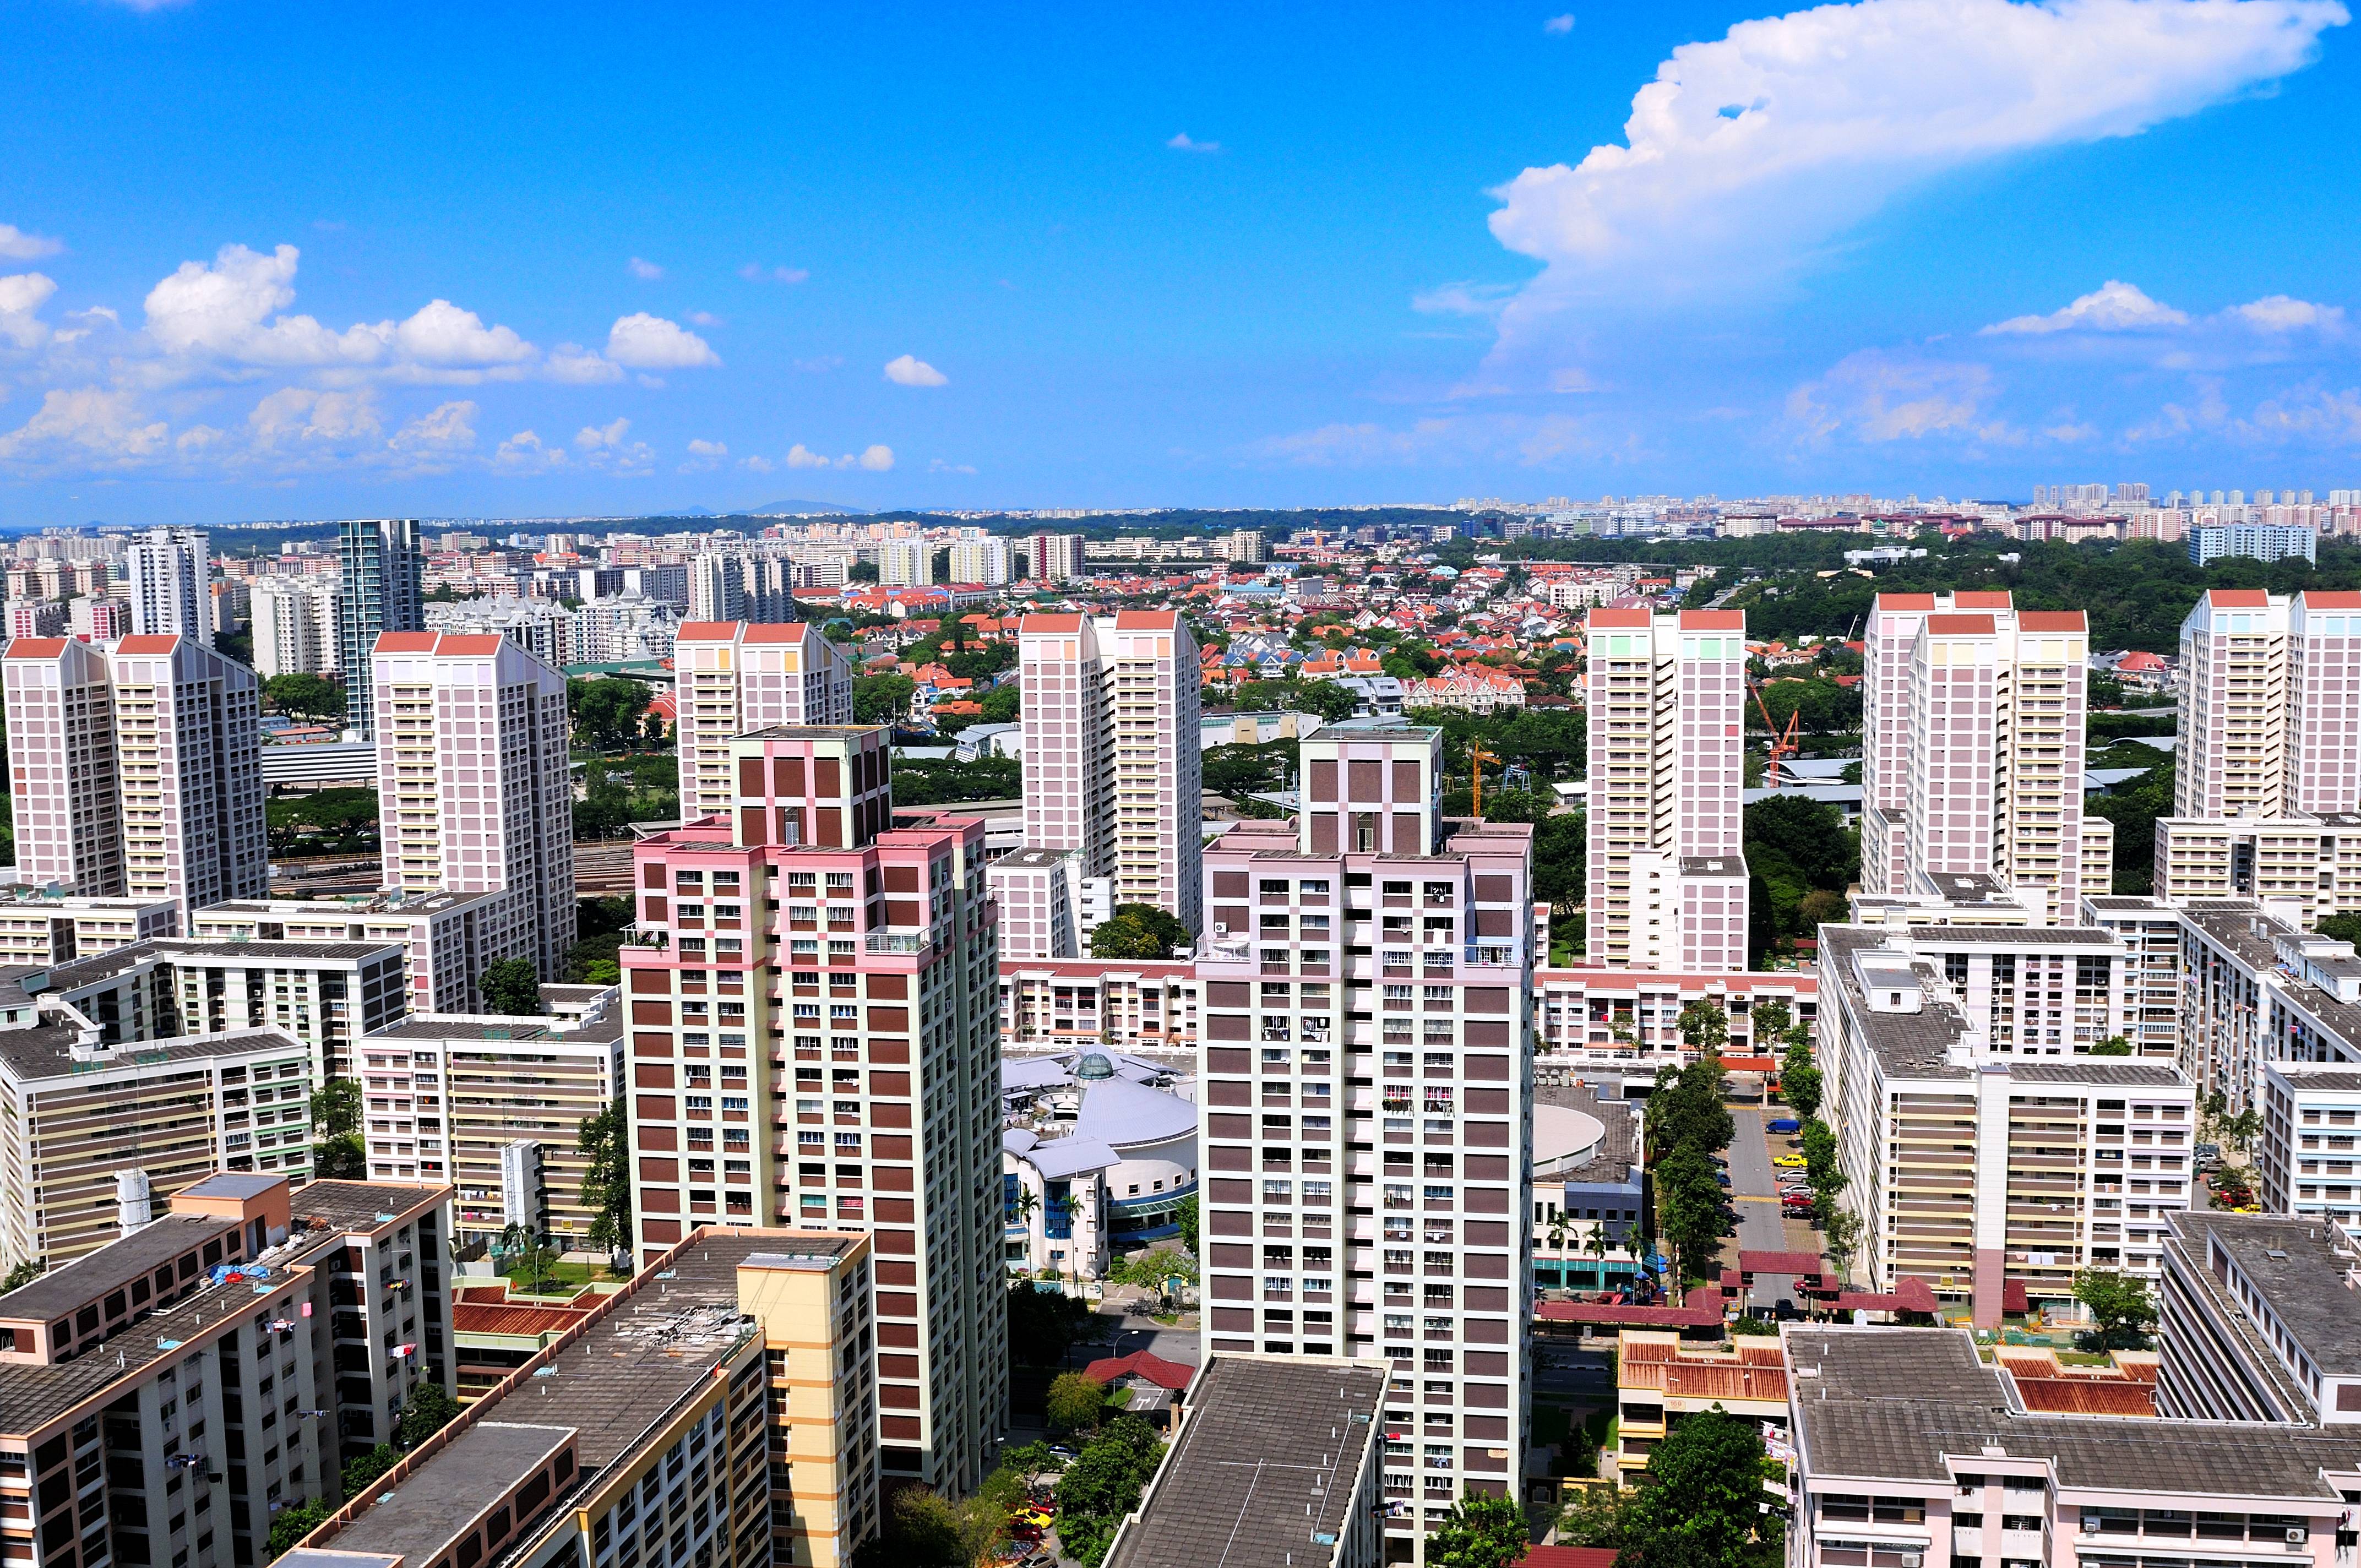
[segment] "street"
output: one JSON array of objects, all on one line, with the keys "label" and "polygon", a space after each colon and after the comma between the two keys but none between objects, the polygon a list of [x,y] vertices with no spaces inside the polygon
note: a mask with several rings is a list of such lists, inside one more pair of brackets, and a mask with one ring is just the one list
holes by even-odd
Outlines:
[{"label": "street", "polygon": [[[1739,1215],[1738,1247],[1747,1250],[1780,1251],[1788,1250],[1765,1122],[1773,1114],[1785,1114],[1782,1108],[1731,1107],[1735,1133],[1729,1152],[1732,1200]],[[1770,1306],[1783,1297],[1795,1299],[1796,1295],[1792,1276],[1758,1276],[1752,1292],[1753,1304]]]}]

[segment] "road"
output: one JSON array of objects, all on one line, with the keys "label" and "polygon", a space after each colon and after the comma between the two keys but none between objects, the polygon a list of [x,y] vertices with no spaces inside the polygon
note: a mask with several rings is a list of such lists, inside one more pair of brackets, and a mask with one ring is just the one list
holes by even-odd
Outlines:
[{"label": "road", "polygon": [[[1738,1246],[1747,1250],[1783,1251],[1786,1246],[1769,1139],[1764,1128],[1767,1114],[1762,1108],[1731,1107],[1735,1133],[1729,1153],[1732,1199],[1739,1214]],[[1795,1299],[1793,1277],[1763,1275],[1755,1279],[1752,1295],[1754,1304],[1773,1305],[1782,1297]]]}]

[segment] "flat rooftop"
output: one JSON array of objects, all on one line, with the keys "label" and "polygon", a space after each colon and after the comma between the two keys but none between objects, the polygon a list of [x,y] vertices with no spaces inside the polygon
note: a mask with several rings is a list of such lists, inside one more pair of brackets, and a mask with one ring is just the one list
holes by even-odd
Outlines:
[{"label": "flat rooftop", "polygon": [[445,1549],[478,1518],[575,1438],[573,1429],[544,1423],[511,1424],[483,1420],[466,1429],[447,1448],[388,1488],[383,1482],[370,1488],[379,1499],[329,1540],[326,1551],[400,1555],[411,1563],[423,1564]]},{"label": "flat rooftop", "polygon": [[[1880,952],[1891,933],[1886,927],[1824,925],[1820,930],[1819,976],[1823,991],[1832,985],[1842,992],[1848,1010],[1888,1077],[1968,1080],[1975,1070],[1949,1059],[1952,1046],[1969,1037],[1966,1018],[1949,1003],[1930,962],[1896,951]],[[1852,959],[1856,953],[1868,955],[1871,963],[1909,968],[1923,997],[1921,1011],[1914,1013],[1872,1011]],[[1912,936],[1926,928],[1941,935],[1958,935],[1960,927],[1913,928]]]},{"label": "flat rooftop", "polygon": [[207,1242],[239,1231],[239,1222],[224,1218],[174,1213],[164,1217],[84,1256],[49,1272],[0,1298],[0,1318],[48,1321],[71,1312],[169,1264]]},{"label": "flat rooftop", "polygon": [[2250,1279],[2280,1324],[2323,1376],[2361,1376],[2361,1294],[2345,1281],[2356,1262],[2336,1228],[2325,1221],[2206,1211],[2174,1212],[2172,1223],[2193,1261],[2207,1261],[2207,1243],[2225,1255]]},{"label": "flat rooftop", "polygon": [[2011,1078],[2026,1083],[2070,1083],[2118,1088],[2169,1088],[2187,1085],[2188,1080],[2176,1067],[2161,1062],[2145,1062],[2103,1058],[2078,1057],[2063,1058],[2006,1058]]},{"label": "flat rooftop", "polygon": [[512,1044],[516,1043],[609,1045],[620,1039],[626,1023],[619,1009],[611,1009],[601,1018],[560,1027],[558,1019],[467,1015],[411,1016],[364,1036],[358,1045],[363,1047],[373,1043],[442,1043]]},{"label": "flat rooftop", "polygon": [[216,938],[155,938],[152,945],[157,952],[182,959],[200,957],[215,959],[225,966],[270,961],[345,963],[359,961],[390,951],[401,954],[401,945],[394,941],[267,941]]},{"label": "flat rooftop", "polygon": [[1940,925],[1908,927],[1912,938],[1938,945],[2032,946],[2047,948],[2063,946],[2116,948],[2122,946],[2122,938],[2115,932],[2094,927],[2004,927]]},{"label": "flat rooftop", "polygon": [[1349,1512],[1362,1464],[1377,1464],[1375,1428],[1387,1378],[1381,1365],[1216,1354],[1194,1382],[1180,1438],[1167,1456],[1141,1515],[1110,1555],[1104,1568],[1302,1568],[1334,1560],[1338,1541],[1353,1528]]},{"label": "flat rooftop", "polygon": [[77,1031],[60,1025],[38,1025],[31,1027],[0,1030],[0,1068],[17,1082],[64,1078],[136,1065],[159,1065],[280,1049],[308,1058],[309,1047],[283,1030],[271,1026],[213,1035],[115,1044],[102,1053],[80,1059],[73,1055]]},{"label": "flat rooftop", "polygon": [[2346,1092],[2361,1091],[2361,1069],[2330,1064],[2290,1062],[2273,1062],[2268,1064],[2269,1070],[2285,1078],[2292,1084],[2308,1089]]},{"label": "flat rooftop", "polygon": [[2343,1500],[2331,1475],[2361,1471],[2361,1431],[2128,1416],[2033,1414],[2014,1403],[1997,1368],[1982,1364],[1967,1331],[1916,1328],[1790,1326],[1784,1331],[1795,1438],[1805,1468],[1824,1486],[1839,1477],[1949,1484],[1957,1472],[1982,1473],[1995,1458],[2049,1464],[2062,1487],[2299,1501],[2337,1508]]}]

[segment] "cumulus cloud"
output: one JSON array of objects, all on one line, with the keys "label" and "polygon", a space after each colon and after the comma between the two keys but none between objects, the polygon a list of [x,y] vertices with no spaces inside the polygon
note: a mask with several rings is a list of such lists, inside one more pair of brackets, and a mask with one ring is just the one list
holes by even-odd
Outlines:
[{"label": "cumulus cloud", "polygon": [[660,280],[664,276],[664,269],[661,266],[634,256],[628,259],[627,269],[633,278],[651,281]]},{"label": "cumulus cloud", "polygon": [[496,450],[493,459],[495,468],[515,471],[539,471],[564,466],[567,459],[564,448],[545,446],[534,431],[528,429],[518,432],[503,441]]},{"label": "cumulus cloud", "polygon": [[425,365],[445,367],[512,365],[533,358],[535,349],[505,325],[486,326],[478,315],[438,297],[393,329],[392,346],[401,355]]},{"label": "cumulus cloud", "polygon": [[787,466],[792,469],[801,469],[825,467],[829,466],[829,460],[822,455],[811,451],[800,442],[791,447],[785,459]]},{"label": "cumulus cloud", "polygon": [[649,472],[654,451],[647,443],[629,440],[630,420],[619,417],[604,426],[585,426],[577,433],[573,444],[588,465],[623,474],[637,474]]},{"label": "cumulus cloud", "polygon": [[1186,132],[1180,132],[1169,138],[1164,145],[1170,149],[1188,152],[1213,154],[1224,150],[1219,141],[1192,139]]},{"label": "cumulus cloud", "polygon": [[801,283],[808,279],[809,273],[807,269],[785,266],[766,266],[750,261],[739,268],[739,275],[747,280],[756,282],[769,282],[790,285]]},{"label": "cumulus cloud", "polygon": [[2154,300],[2135,285],[2111,280],[2094,291],[2046,315],[2021,315],[1982,328],[1983,334],[2043,334],[2071,331],[2140,332],[2182,327],[2190,323],[2189,314]]},{"label": "cumulus cloud", "polygon": [[1576,19],[1572,13],[1553,16],[1543,21],[1543,29],[1546,34],[1562,36],[1569,33],[1573,30]]},{"label": "cumulus cloud", "polygon": [[873,444],[857,454],[848,453],[834,458],[812,450],[801,443],[796,443],[783,459],[789,469],[860,469],[874,472],[891,471],[897,460],[891,447],[882,444]]},{"label": "cumulus cloud", "polygon": [[880,444],[873,444],[864,448],[859,456],[859,467],[873,472],[889,471],[894,467],[895,460],[895,455],[889,446]]},{"label": "cumulus cloud", "polygon": [[949,378],[929,364],[905,353],[885,364],[883,371],[885,378],[898,385],[916,388],[932,388],[946,385]]},{"label": "cumulus cloud", "polygon": [[145,302],[147,333],[167,353],[222,359],[235,364],[285,367],[368,363],[381,356],[388,333],[357,324],[343,334],[333,332],[311,316],[280,314],[292,302],[299,253],[295,246],[281,244],[267,256],[236,243],[222,247],[212,264],[187,260],[149,291]]},{"label": "cumulus cloud", "polygon": [[1558,315],[1588,301],[1708,299],[1784,279],[1903,189],[1946,170],[2039,147],[2127,136],[2277,80],[2311,61],[2323,32],[2349,19],[2339,0],[1855,0],[1738,24],[1720,38],[1680,45],[1634,96],[1623,142],[1595,147],[1576,163],[1530,168],[1499,189],[1490,230],[1505,247],[1545,264],[1503,314],[1499,358],[1548,352]]},{"label": "cumulus cloud", "polygon": [[0,436],[0,464],[27,467],[71,467],[110,470],[140,466],[168,450],[168,423],[147,419],[130,391],[85,388],[48,390],[40,406],[24,426]]},{"label": "cumulus cloud", "polygon": [[1816,446],[1841,437],[1872,444],[1941,436],[1962,437],[1994,443],[2013,443],[2022,436],[1986,412],[1998,391],[1989,366],[1876,350],[1864,350],[1846,356],[1821,377],[1792,390],[1784,411],[1800,441]]},{"label": "cumulus cloud", "polygon": [[[2269,333],[2286,333],[2307,329],[2333,329],[2341,325],[2345,315],[2343,308],[2298,300],[2283,294],[2273,294],[2234,308],[2231,313],[2251,328]],[[5,289],[5,280],[0,280],[0,289]],[[5,300],[0,300],[0,308],[5,308]]]},{"label": "cumulus cloud", "polygon": [[54,238],[23,231],[11,225],[0,223],[0,258],[14,260],[34,260],[60,253],[64,247],[61,242]]},{"label": "cumulus cloud", "polygon": [[719,366],[719,357],[703,339],[671,321],[642,312],[618,318],[610,331],[606,356],[619,365],[639,370],[663,370]]},{"label": "cumulus cloud", "polygon": [[545,361],[545,372],[550,379],[565,384],[590,385],[609,383],[622,379],[622,367],[598,352],[569,343],[557,345]]},{"label": "cumulus cloud", "polygon": [[688,458],[678,466],[681,473],[693,473],[708,471],[720,466],[728,456],[727,444],[693,438],[687,444]]},{"label": "cumulus cloud", "polygon": [[38,347],[49,336],[49,328],[35,313],[56,292],[55,281],[38,272],[0,277],[0,340],[27,350]]},{"label": "cumulus cloud", "polygon": [[416,417],[406,422],[391,440],[393,449],[404,452],[454,454],[473,448],[477,438],[473,422],[479,409],[473,400],[446,401],[429,412]]},{"label": "cumulus cloud", "polygon": [[741,460],[741,466],[749,471],[759,474],[768,474],[774,472],[775,466],[771,460],[759,455],[752,455]]},{"label": "cumulus cloud", "polygon": [[258,451],[324,444],[334,445],[372,440],[382,433],[382,421],[372,390],[321,392],[309,388],[289,387],[262,397],[246,421],[253,446]]}]

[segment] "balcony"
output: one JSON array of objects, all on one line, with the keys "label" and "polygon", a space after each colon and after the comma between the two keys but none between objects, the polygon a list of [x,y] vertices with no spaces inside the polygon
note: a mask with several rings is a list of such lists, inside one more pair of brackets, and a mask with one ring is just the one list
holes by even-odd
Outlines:
[{"label": "balcony", "polygon": [[870,954],[914,956],[928,952],[936,942],[933,928],[929,927],[908,930],[884,930],[869,932],[863,938],[864,950]]}]

